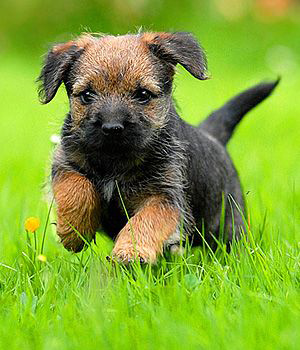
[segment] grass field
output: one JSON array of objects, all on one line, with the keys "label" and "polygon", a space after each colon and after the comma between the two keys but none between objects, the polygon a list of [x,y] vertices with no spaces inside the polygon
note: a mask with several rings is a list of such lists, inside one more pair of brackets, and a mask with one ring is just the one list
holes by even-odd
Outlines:
[{"label": "grass field", "polygon": [[[207,49],[213,80],[199,83],[180,68],[176,81],[175,95],[184,118],[192,123],[196,123],[234,94],[261,80],[282,74],[282,81],[272,96],[244,119],[230,143],[229,150],[239,171],[246,196],[250,214],[249,240],[237,243],[229,255],[220,247],[214,254],[206,247],[186,251],[184,257],[164,257],[154,266],[142,267],[134,265],[127,269],[117,266],[113,267],[105,258],[111,251],[113,243],[103,235],[97,234],[97,245],[78,255],[69,254],[56,242],[54,226],[46,223],[49,210],[47,181],[52,148],[50,136],[58,131],[68,107],[64,91],[48,106],[39,106],[34,81],[39,73],[40,57],[9,53],[1,58],[0,73],[1,147],[0,160],[0,349],[240,349],[300,349],[300,343],[300,215],[300,118],[299,92],[300,88],[299,29],[274,26],[272,34],[262,34],[258,25],[244,41],[247,31],[246,26],[238,28],[214,28],[214,33],[196,33]],[[40,218],[41,226],[36,233],[38,244],[37,253],[29,249],[24,226],[25,219],[31,216]],[[44,231],[46,235],[44,252],[47,262],[38,261]],[[55,209],[50,214],[50,222],[55,221]],[[34,247],[34,234],[28,234]],[[284,68],[280,73],[280,63]]]}]

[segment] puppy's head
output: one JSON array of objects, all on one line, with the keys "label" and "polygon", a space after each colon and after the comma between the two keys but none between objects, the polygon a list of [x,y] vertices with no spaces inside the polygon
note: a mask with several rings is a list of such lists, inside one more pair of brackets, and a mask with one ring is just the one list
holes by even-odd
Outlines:
[{"label": "puppy's head", "polygon": [[40,95],[42,103],[48,103],[53,99],[61,83],[64,82],[70,101],[70,126],[73,136],[73,141],[84,146],[86,152],[93,150],[122,154],[137,150],[143,150],[149,143],[153,137],[168,122],[168,113],[171,103],[172,82],[176,64],[180,64],[195,77],[202,80],[207,79],[205,55],[196,40],[188,33],[176,32],[178,33],[144,33],[136,35],[94,37],[89,35],[83,35],[76,40],[54,46],[47,55],[39,80],[41,82]]}]

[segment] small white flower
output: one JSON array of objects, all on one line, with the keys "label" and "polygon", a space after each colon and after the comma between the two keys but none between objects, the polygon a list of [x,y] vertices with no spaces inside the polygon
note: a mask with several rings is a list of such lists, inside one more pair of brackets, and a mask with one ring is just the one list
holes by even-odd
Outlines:
[{"label": "small white flower", "polygon": [[59,135],[55,134],[52,134],[50,138],[51,143],[55,144],[59,144],[61,139]]}]

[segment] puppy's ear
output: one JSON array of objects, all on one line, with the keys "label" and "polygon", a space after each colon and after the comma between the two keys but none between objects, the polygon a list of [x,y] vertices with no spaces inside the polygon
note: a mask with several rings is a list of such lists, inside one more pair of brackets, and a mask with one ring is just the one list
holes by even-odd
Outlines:
[{"label": "puppy's ear", "polygon": [[91,39],[90,37],[82,37],[75,41],[69,41],[69,42],[56,45],[49,51],[45,59],[43,68],[37,80],[40,84],[39,89],[39,97],[41,102],[45,104],[51,101],[54,97],[58,89],[62,82],[64,82],[68,93],[69,93],[68,79],[68,74],[71,68],[74,63],[80,56],[84,50],[86,46]]},{"label": "puppy's ear", "polygon": [[205,54],[199,43],[197,41],[190,33],[184,32],[175,32],[173,33],[146,33],[142,34],[142,38],[146,43],[153,54],[159,58],[174,65],[178,63],[182,65],[188,72],[198,79],[203,80],[208,79],[207,70],[207,62]]}]

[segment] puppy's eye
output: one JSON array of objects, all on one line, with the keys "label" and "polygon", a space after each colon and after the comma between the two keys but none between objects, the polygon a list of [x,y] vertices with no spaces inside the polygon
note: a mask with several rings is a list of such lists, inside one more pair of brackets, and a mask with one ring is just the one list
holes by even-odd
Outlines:
[{"label": "puppy's eye", "polygon": [[157,97],[152,92],[146,89],[140,88],[136,90],[133,95],[134,99],[136,99],[139,103],[144,104],[148,103],[152,98]]},{"label": "puppy's eye", "polygon": [[96,94],[92,91],[90,90],[86,90],[82,92],[79,95],[80,100],[83,105],[87,105],[92,103],[95,99]]}]

